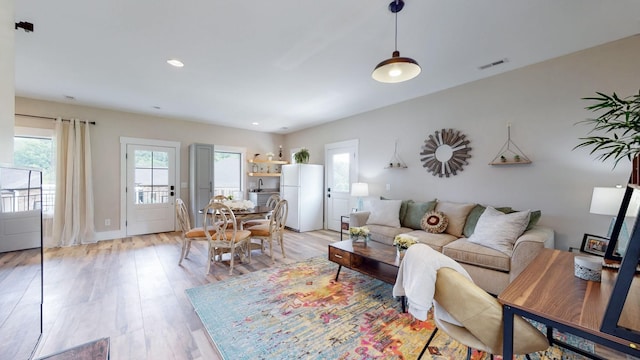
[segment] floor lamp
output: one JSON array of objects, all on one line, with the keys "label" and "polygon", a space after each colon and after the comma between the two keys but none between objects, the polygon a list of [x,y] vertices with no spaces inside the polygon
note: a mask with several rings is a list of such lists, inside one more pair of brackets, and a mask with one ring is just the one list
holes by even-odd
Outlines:
[{"label": "floor lamp", "polygon": [[358,211],[362,211],[363,207],[362,197],[365,197],[369,195],[368,184],[366,183],[352,183],[351,190],[351,196],[359,198],[358,199]]}]

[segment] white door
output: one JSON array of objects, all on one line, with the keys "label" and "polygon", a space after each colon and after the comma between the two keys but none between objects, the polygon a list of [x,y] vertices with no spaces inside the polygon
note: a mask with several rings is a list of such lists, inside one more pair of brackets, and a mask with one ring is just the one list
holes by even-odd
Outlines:
[{"label": "white door", "polygon": [[326,228],[330,230],[340,231],[340,216],[349,214],[351,209],[350,188],[350,184],[357,181],[357,160],[358,140],[347,141],[325,145],[325,156],[326,166],[325,195],[326,203],[325,210]]},{"label": "white door", "polygon": [[126,144],[126,236],[173,231],[175,231],[175,213],[174,202],[176,190],[176,151],[174,147],[132,144]]}]

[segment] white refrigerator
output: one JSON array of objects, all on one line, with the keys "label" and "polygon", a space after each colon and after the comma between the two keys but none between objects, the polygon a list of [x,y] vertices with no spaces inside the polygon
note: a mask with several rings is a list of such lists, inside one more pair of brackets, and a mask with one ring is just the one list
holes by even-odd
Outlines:
[{"label": "white refrigerator", "polygon": [[324,178],[323,165],[313,164],[290,164],[292,165],[282,165],[280,187],[280,196],[288,201],[288,215],[286,223],[287,228],[300,232],[318,230],[323,228],[323,184]]}]

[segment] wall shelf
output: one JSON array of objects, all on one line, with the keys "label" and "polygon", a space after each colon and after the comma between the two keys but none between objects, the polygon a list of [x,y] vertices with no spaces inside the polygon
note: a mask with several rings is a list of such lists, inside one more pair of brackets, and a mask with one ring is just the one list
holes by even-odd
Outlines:
[{"label": "wall shelf", "polygon": [[282,174],[278,173],[255,173],[252,172],[248,173],[248,176],[261,177],[278,177]]},{"label": "wall shelf", "polygon": [[511,139],[510,135],[511,123],[507,124],[508,131],[508,135],[507,140],[497,154],[489,164],[490,165],[521,165],[533,163]]},{"label": "wall shelf", "polygon": [[247,162],[252,163],[261,163],[268,164],[281,165],[288,164],[288,161],[272,160],[253,159],[251,159]]},{"label": "wall shelf", "polygon": [[533,163],[529,160],[522,160],[520,161],[504,161],[506,162],[499,161],[495,161],[489,164],[492,165],[516,165],[523,164],[521,165]]},{"label": "wall shelf", "polygon": [[397,145],[398,141],[396,139],[394,147],[394,153],[385,169],[404,169],[408,168],[408,167],[404,161],[398,156],[397,151]]}]

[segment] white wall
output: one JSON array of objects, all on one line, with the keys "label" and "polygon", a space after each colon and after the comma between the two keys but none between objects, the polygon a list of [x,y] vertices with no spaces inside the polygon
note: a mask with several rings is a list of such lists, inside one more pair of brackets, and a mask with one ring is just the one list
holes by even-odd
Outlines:
[{"label": "white wall", "polygon": [[[201,143],[245,147],[249,158],[255,153],[277,152],[278,145],[283,144],[283,136],[205,124],[96,108],[16,97],[15,102],[16,112],[32,115],[69,118],[77,118],[96,122],[91,131],[95,209],[95,227],[100,232],[120,230],[120,137],[129,137],[175,141],[181,142],[181,158],[180,181],[188,184],[188,145],[192,143]],[[35,127],[53,127],[52,120],[42,120],[24,117],[16,117],[16,126]],[[264,178],[265,187],[277,187],[278,178]],[[188,188],[182,188],[180,196],[188,203]],[[104,219],[111,219],[111,227],[104,226]]]},{"label": "white wall", "polygon": [[14,83],[14,66],[15,62],[14,57],[15,32],[14,27],[14,0],[0,0],[0,106],[0,163],[6,163],[8,164],[13,162],[13,150],[14,100],[15,96]]},{"label": "white wall", "polygon": [[[626,183],[630,173],[630,164],[624,161],[613,170],[613,162],[601,163],[588,154],[588,150],[571,150],[579,143],[578,138],[586,135],[589,127],[574,124],[593,115],[583,108],[588,104],[580,98],[595,95],[596,91],[627,96],[637,94],[640,84],[640,35],[618,41],[450,89],[434,94],[287,135],[287,147],[307,146],[310,150],[312,162],[323,163],[323,145],[327,143],[356,138],[360,140],[359,180],[370,183],[370,193],[390,198],[424,200],[436,198],[444,200],[511,206],[516,209],[541,209],[543,214],[540,223],[554,228],[556,232],[556,247],[563,249],[580,245],[584,233],[606,235],[610,217],[588,214],[593,186],[612,186]],[[452,128],[462,131],[471,141],[472,157],[462,173],[449,178],[436,178],[423,169],[419,156],[424,140],[435,131],[443,128]],[[512,139],[533,162],[529,165],[505,166],[488,165],[507,140],[507,122],[512,122]],[[383,169],[392,156],[396,138],[400,157],[408,164],[408,169]],[[429,77],[429,69],[424,69],[420,76]],[[394,91],[394,85],[389,85],[389,92]],[[385,190],[385,184],[390,184],[390,191]]]}]

